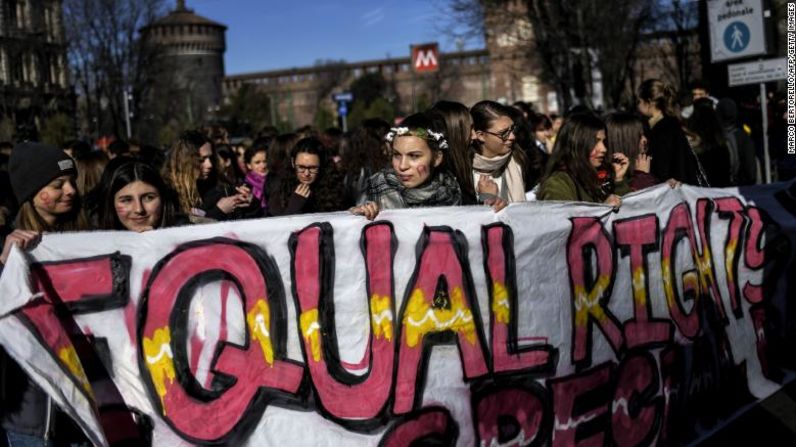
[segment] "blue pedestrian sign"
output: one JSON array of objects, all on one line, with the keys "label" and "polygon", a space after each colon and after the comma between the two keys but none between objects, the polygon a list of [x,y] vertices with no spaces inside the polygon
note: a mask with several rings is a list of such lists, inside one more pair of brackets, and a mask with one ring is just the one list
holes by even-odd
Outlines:
[{"label": "blue pedestrian sign", "polygon": [[723,38],[725,47],[734,53],[738,53],[744,50],[748,46],[750,38],[750,31],[744,22],[736,21],[726,27]]},{"label": "blue pedestrian sign", "polygon": [[341,120],[343,131],[346,132],[347,130],[347,122],[346,118],[348,113],[348,105],[354,100],[352,92],[340,92],[332,95],[332,99],[337,103],[338,109],[337,107],[338,116]]},{"label": "blue pedestrian sign", "polygon": [[353,94],[350,92],[340,92],[342,93],[337,93],[332,95],[332,99],[336,102],[352,102],[353,100]]},{"label": "blue pedestrian sign", "polygon": [[707,0],[710,37],[711,59],[713,63],[763,55],[767,54],[763,5],[763,0]]}]

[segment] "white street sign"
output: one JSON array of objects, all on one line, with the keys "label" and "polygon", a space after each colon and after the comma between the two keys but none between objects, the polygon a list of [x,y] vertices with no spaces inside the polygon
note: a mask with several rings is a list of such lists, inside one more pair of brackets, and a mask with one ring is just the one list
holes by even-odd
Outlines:
[{"label": "white street sign", "polygon": [[787,62],[786,58],[773,59],[728,65],[728,78],[730,87],[749,84],[755,84],[786,79],[787,69]]},{"label": "white street sign", "polygon": [[708,0],[708,16],[710,32],[711,54],[711,62],[717,62],[748,57],[766,53],[762,0]]}]

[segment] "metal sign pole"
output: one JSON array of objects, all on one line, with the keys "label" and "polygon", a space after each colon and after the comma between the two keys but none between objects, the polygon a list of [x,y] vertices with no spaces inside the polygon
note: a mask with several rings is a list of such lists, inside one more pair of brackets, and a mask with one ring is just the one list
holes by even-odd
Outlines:
[{"label": "metal sign pole", "polygon": [[760,83],[760,90],[762,121],[762,130],[764,154],[764,175],[766,184],[771,184],[771,169],[769,149],[768,130],[767,103],[766,87],[765,83]]},{"label": "metal sign pole", "polygon": [[347,115],[343,115],[342,118],[342,128],[343,132],[347,132],[348,131],[347,124]]},{"label": "metal sign pole", "polygon": [[126,134],[128,141],[131,137],[131,130],[130,113],[129,108],[130,94],[126,88],[123,92],[123,100],[125,117],[126,129]]}]

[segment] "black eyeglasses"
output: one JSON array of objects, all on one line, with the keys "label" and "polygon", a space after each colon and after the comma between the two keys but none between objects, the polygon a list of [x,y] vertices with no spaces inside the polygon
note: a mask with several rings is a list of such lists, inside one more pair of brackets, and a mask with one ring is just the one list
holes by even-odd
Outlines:
[{"label": "black eyeglasses", "polygon": [[303,173],[307,172],[313,174],[317,174],[319,171],[319,166],[310,166],[296,165],[295,168],[297,172]]},{"label": "black eyeglasses", "polygon": [[504,142],[508,140],[509,138],[513,133],[517,125],[513,125],[508,128],[500,132],[493,132],[484,130],[482,132],[490,134],[497,137],[502,141]]}]

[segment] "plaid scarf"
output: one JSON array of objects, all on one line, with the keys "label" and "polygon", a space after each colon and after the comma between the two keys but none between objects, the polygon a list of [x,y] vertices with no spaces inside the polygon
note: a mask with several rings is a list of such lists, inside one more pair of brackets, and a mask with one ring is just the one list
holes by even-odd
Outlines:
[{"label": "plaid scarf", "polygon": [[431,180],[420,186],[413,188],[406,188],[401,183],[393,169],[385,169],[378,172],[369,178],[367,184],[367,199],[377,203],[381,209],[394,209],[419,207],[452,206],[461,205],[461,191],[456,178],[445,172],[438,172]]}]

